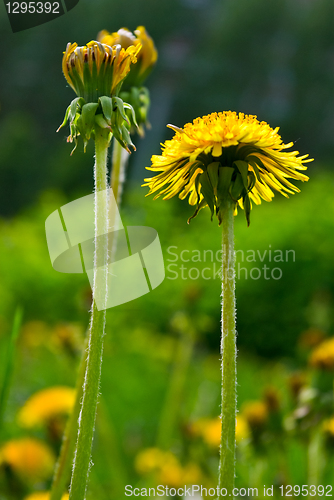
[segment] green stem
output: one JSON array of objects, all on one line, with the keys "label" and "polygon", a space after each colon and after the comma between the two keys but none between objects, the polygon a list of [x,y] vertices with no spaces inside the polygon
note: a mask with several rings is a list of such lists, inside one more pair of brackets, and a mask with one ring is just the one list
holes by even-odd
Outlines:
[{"label": "green stem", "polygon": [[22,322],[23,312],[22,308],[18,306],[15,312],[13,324],[8,344],[7,351],[3,364],[4,366],[2,378],[0,382],[0,428],[2,427],[2,423],[11,383],[13,372],[15,359],[16,349],[17,340]]},{"label": "green stem", "polygon": [[[52,486],[50,500],[61,500],[62,495],[66,489],[67,485],[75,449],[77,430],[84,384],[86,367],[86,351],[87,345],[85,345],[82,356],[78,372],[76,387],[76,400],[67,424],[64,435],[59,458],[56,465]],[[125,179],[125,172],[129,155],[114,138],[113,145],[112,167],[111,180],[111,184],[118,206],[121,201],[122,190]],[[116,252],[117,238],[117,232],[114,232],[115,236],[112,240],[112,252]],[[119,473],[123,478],[124,474],[121,462],[118,462]],[[115,440],[114,447],[117,444]]]},{"label": "green stem", "polygon": [[[95,424],[101,373],[104,334],[106,314],[105,309],[98,311],[94,298],[93,300],[88,345],[87,362],[83,392],[82,404],[79,419],[79,427],[70,490],[70,500],[84,500],[86,491],[90,465],[92,444]],[[107,174],[107,160],[108,142],[102,130],[95,127],[95,164],[94,168],[95,184],[95,241],[93,297],[107,297],[107,271],[106,267],[108,255],[108,242],[107,238],[108,228],[108,206],[106,197],[98,196],[98,192],[108,189]],[[106,237],[97,237],[97,235],[105,235]]]},{"label": "green stem", "polygon": [[235,431],[236,409],[236,340],[235,317],[235,288],[234,223],[233,219],[234,207],[232,201],[226,201],[225,206],[221,208],[223,236],[222,240],[223,248],[222,277],[222,325],[221,348],[222,364],[221,368],[222,372],[222,394],[221,417],[222,422],[219,473],[219,489],[226,488],[228,495],[232,495],[232,491],[234,487],[235,469]]},{"label": "green stem", "polygon": [[129,153],[122,147],[118,141],[114,137],[113,143],[112,166],[111,180],[110,184],[114,194],[118,206],[121,201],[122,194],[125,178],[126,168],[129,156]]},{"label": "green stem", "polygon": [[83,391],[83,387],[86,368],[86,351],[88,343],[88,337],[87,335],[80,362],[76,385],[76,398],[70,415],[66,425],[59,457],[57,462],[55,468],[50,497],[50,500],[60,500],[67,486],[70,475],[70,471],[75,449],[78,421],[80,410]]}]

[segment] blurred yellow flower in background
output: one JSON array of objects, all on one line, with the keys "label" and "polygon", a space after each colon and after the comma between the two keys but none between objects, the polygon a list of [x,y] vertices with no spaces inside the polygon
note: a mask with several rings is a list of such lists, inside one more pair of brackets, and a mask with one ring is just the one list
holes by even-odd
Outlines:
[{"label": "blurred yellow flower in background", "polygon": [[[50,492],[46,491],[45,492],[39,491],[41,492],[36,492],[29,495],[24,498],[24,500],[49,500],[50,498]],[[65,492],[61,498],[61,500],[68,500],[69,498],[69,494]]]},{"label": "blurred yellow flower in background", "polygon": [[332,418],[328,419],[323,422],[323,428],[324,432],[328,434],[333,438],[334,438],[334,415]]},{"label": "blurred yellow flower in background", "polygon": [[[213,448],[219,449],[221,438],[221,421],[220,417],[216,417],[218,418],[210,419],[206,418],[200,419],[192,424],[191,430],[194,434],[202,437],[204,442],[208,445]],[[240,441],[249,437],[250,432],[247,420],[240,415],[238,415],[236,419],[236,442],[240,442]]]},{"label": "blurred yellow flower in background", "polygon": [[140,452],[137,456],[135,462],[135,468],[139,474],[144,475],[153,476],[158,484],[168,485],[172,487],[178,487],[185,484],[196,484],[202,476],[200,468],[195,463],[189,463],[183,467],[177,457],[172,452],[163,450],[156,448],[149,448]]},{"label": "blurred yellow flower in background", "polygon": [[192,430],[194,434],[202,437],[205,443],[212,447],[216,448],[220,446],[221,432],[221,421],[219,417],[213,419],[205,418],[199,419],[198,421],[194,422],[192,426]]},{"label": "blurred yellow flower in background", "polygon": [[334,371],[334,337],[332,337],[324,341],[313,350],[309,359],[309,362],[312,367],[328,371]]},{"label": "blurred yellow flower in background", "polygon": [[175,458],[171,453],[163,451],[157,448],[147,448],[139,453],[136,458],[135,463],[135,467],[137,471],[141,474],[145,474],[149,473],[158,468],[159,468],[166,458],[170,460],[170,457]]},{"label": "blurred yellow flower in background", "polygon": [[53,419],[59,416],[66,415],[70,413],[75,401],[75,389],[64,386],[55,386],[37,392],[28,399],[19,412],[18,417],[18,421],[23,427],[30,428],[46,425]]},{"label": "blurred yellow flower in background", "polygon": [[13,472],[27,481],[34,484],[35,483],[49,478],[52,473],[55,462],[55,457],[51,449],[44,443],[38,440],[31,438],[23,438],[8,441],[0,448],[0,465],[4,465],[11,468]]},{"label": "blurred yellow flower in background", "polygon": [[268,409],[266,404],[262,401],[249,401],[243,405],[242,410],[242,416],[246,421],[251,429],[257,429],[263,427],[267,423],[268,417]]},{"label": "blurred yellow flower in background", "polygon": [[248,439],[250,436],[250,429],[247,421],[243,416],[239,415],[237,415],[236,422],[236,442],[238,443],[242,441],[244,439]]}]

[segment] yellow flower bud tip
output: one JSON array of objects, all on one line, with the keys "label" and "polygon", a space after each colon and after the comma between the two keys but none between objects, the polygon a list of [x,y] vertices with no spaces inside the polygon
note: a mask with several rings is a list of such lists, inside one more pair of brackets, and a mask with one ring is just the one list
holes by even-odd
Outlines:
[{"label": "yellow flower bud tip", "polygon": [[126,28],[122,28],[116,32],[110,34],[107,30],[103,30],[98,33],[97,39],[98,41],[109,45],[120,44],[122,48],[127,48],[131,46],[141,46],[140,52],[138,54],[137,59],[137,63],[131,66],[130,72],[126,80],[125,84],[127,87],[136,86],[140,86],[144,81],[150,72],[157,60],[158,54],[156,48],[152,39],[147,32],[144,26],[138,26],[134,33],[134,34]]},{"label": "yellow flower bud tip", "polygon": [[154,177],[145,179],[145,185],[150,188],[149,194],[157,193],[154,199],[162,195],[164,200],[169,199],[178,194],[179,198],[184,199],[189,195],[189,205],[196,205],[196,211],[188,221],[197,215],[201,208],[209,206],[212,218],[215,213],[221,223],[220,207],[228,199],[234,202],[236,215],[238,207],[244,208],[248,225],[252,203],[260,204],[262,200],[271,201],[274,196],[274,190],[286,197],[300,190],[287,179],[307,181],[308,177],[299,171],[307,169],[304,163],[314,160],[306,159],[309,155],[299,156],[297,151],[283,152],[294,143],[284,144],[278,134],[278,128],[273,129],[265,122],[259,122],[256,116],[228,111],[220,113],[214,113],[197,119],[181,128],[168,124],[175,132],[174,137],[162,144],[162,155],[152,155],[152,165],[146,168],[158,173]]},{"label": "yellow flower bud tip", "polygon": [[64,75],[68,83],[79,96],[84,98],[86,102],[97,102],[99,97],[106,96],[117,95],[119,91],[121,84],[130,70],[131,64],[137,62],[137,55],[141,48],[141,44],[132,45],[125,49],[118,45],[109,45],[96,41],[91,41],[87,45],[80,47],[75,43],[68,43],[62,61],[62,67]]}]

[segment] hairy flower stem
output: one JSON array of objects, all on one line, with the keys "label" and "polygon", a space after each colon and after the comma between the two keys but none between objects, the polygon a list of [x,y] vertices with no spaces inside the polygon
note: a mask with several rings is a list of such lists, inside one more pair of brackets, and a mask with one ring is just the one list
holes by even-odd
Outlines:
[{"label": "hairy flower stem", "polygon": [[[70,416],[66,426],[59,458],[56,465],[52,486],[50,500],[61,500],[62,495],[66,489],[75,448],[78,422],[80,411],[82,396],[86,367],[86,349],[87,345],[85,345],[80,363],[76,385],[76,399]],[[113,144],[112,166],[111,175],[111,185],[117,204],[120,205],[125,177],[125,173],[129,155],[125,149],[123,149],[115,138]],[[111,252],[115,254],[117,243],[117,232],[115,232],[111,243]],[[123,476],[124,474],[121,462],[118,462],[119,469],[118,473]],[[113,226],[112,220],[109,226]]]},{"label": "hairy flower stem", "polygon": [[228,495],[232,495],[232,491],[234,487],[235,469],[235,432],[236,410],[236,339],[235,316],[235,280],[234,235],[234,207],[232,201],[227,200],[221,209],[222,215],[222,222],[223,236],[222,240],[223,250],[222,275],[222,321],[221,351],[222,389],[221,418],[222,423],[221,432],[221,438],[219,472],[219,489],[226,488]]},{"label": "hairy flower stem", "polygon": [[129,153],[122,147],[118,141],[114,137],[113,143],[112,166],[111,178],[110,187],[112,188],[117,204],[121,202],[123,187],[125,180],[126,168],[129,156]]},{"label": "hairy flower stem", "polygon": [[[104,334],[106,314],[105,308],[99,311],[93,298],[91,318],[89,333],[86,370],[83,391],[82,404],[79,419],[78,435],[75,453],[70,490],[70,500],[84,500],[86,491],[90,465],[92,444],[94,431],[98,398],[101,373]],[[95,164],[94,168],[95,188],[95,241],[93,297],[102,297],[107,297],[107,271],[106,266],[108,258],[108,198],[103,196],[98,196],[99,191],[103,191],[108,188],[107,175],[107,153],[109,144],[104,132],[96,126],[95,133]],[[98,235],[105,235],[105,237],[98,237]]]},{"label": "hairy flower stem", "polygon": [[76,395],[74,405],[66,425],[59,457],[56,464],[52,485],[50,497],[50,500],[60,500],[64,492],[67,488],[67,483],[69,478],[71,465],[73,459],[76,441],[78,421],[79,417],[82,397],[86,366],[86,350],[88,342],[88,338],[87,336],[82,354],[79,367],[76,385]]}]

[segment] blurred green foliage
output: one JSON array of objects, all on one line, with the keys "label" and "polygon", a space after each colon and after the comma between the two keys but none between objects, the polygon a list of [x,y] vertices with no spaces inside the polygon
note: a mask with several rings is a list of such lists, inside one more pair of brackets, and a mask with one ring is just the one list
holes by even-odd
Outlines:
[{"label": "blurred green foliage", "polygon": [[[317,327],[328,333],[333,332],[333,318],[331,312],[333,305],[333,199],[330,187],[334,182],[330,173],[313,175],[310,167],[310,181],[301,186],[303,190],[288,200],[278,195],[272,202],[253,207],[249,229],[242,210],[235,219],[235,227],[237,258],[237,280],[236,287],[238,310],[238,345],[263,355],[272,356],[290,355],[295,351],[296,340],[302,331],[310,327]],[[166,277],[163,283],[151,293],[136,300],[119,306],[109,311],[111,318],[107,323],[112,326],[116,320],[125,336],[139,325],[146,325],[161,333],[167,332],[170,317],[178,310],[185,310],[193,315],[201,329],[201,343],[216,352],[220,333],[220,267],[221,231],[215,221],[211,223],[208,210],[202,210],[199,216],[187,226],[186,221],[194,208],[176,199],[165,201],[144,196],[146,189],[128,186],[125,191],[121,216],[125,225],[146,225],[157,229],[161,242],[165,261]],[[11,220],[1,222],[0,270],[2,278],[0,285],[0,319],[7,327],[16,305],[20,304],[24,307],[26,320],[40,319],[52,323],[58,321],[87,321],[91,298],[89,284],[85,275],[58,273],[52,269],[45,239],[44,222],[48,214],[67,202],[63,195],[54,191],[44,193],[37,204]],[[284,262],[274,262],[273,257],[281,252]],[[249,255],[254,256],[255,262],[246,262]],[[266,278],[262,267],[267,266]]]}]

